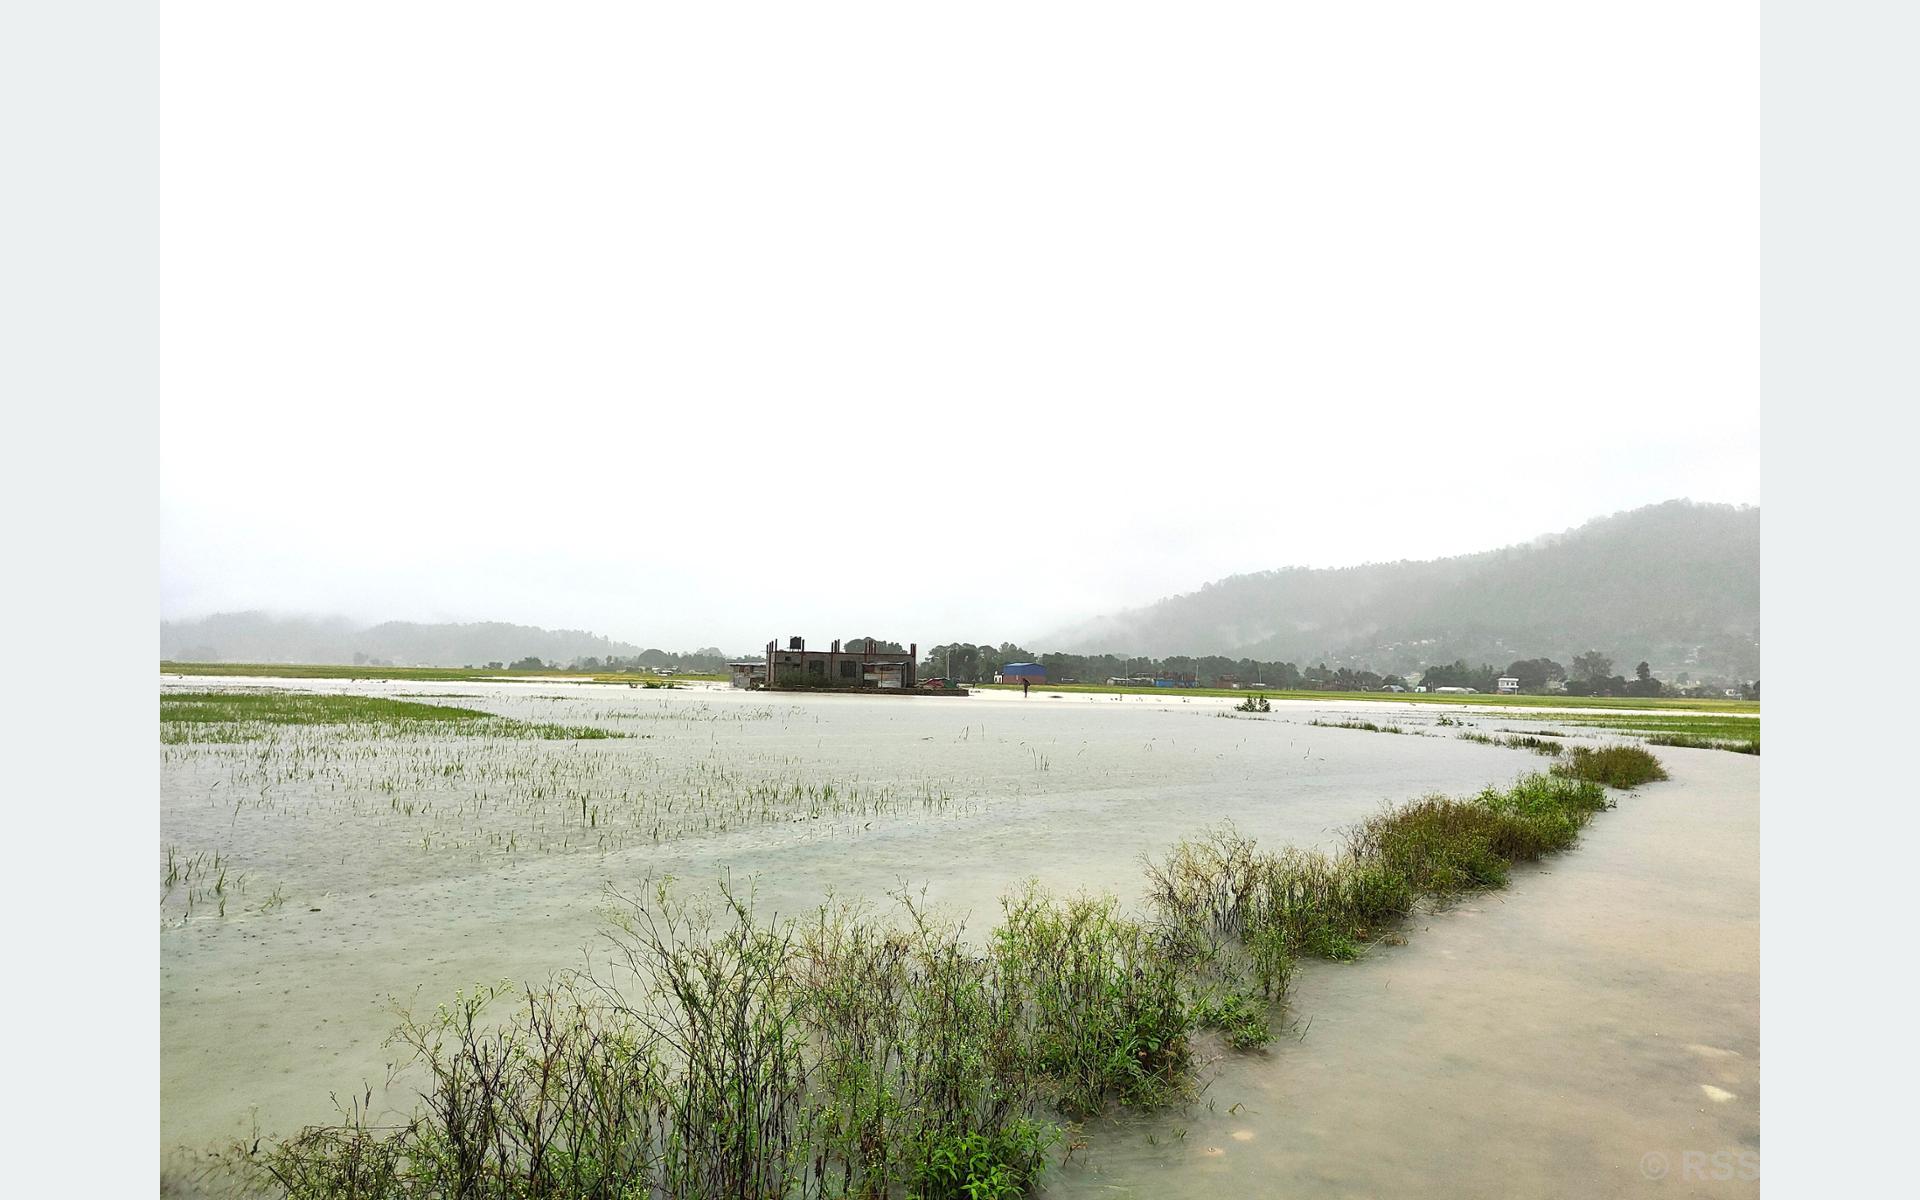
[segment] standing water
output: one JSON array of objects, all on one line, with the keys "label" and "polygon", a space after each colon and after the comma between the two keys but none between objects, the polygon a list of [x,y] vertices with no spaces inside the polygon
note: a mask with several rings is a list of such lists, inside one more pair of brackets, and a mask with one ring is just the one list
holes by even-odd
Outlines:
[{"label": "standing water", "polygon": [[[1341,830],[1386,804],[1506,782],[1541,765],[1526,752],[1459,740],[1434,708],[1276,704],[1270,715],[1232,713],[1230,700],[1096,696],[848,697],[564,685],[262,682],[265,686],[460,705],[531,724],[610,731],[616,738],[389,736],[356,726],[288,725],[240,742],[162,741],[162,1129],[168,1177],[208,1146],[338,1118],[330,1097],[362,1094],[396,1116],[414,1105],[405,1079],[387,1088],[395,1004],[427,1008],[478,982],[537,981],[580,962],[603,924],[606,890],[669,874],[690,884],[752,880],[762,911],[797,916],[833,895],[878,899],[905,886],[989,928],[1001,894],[1032,877],[1056,891],[1112,891],[1131,905],[1142,895],[1141,858],[1227,819],[1265,845],[1335,846]],[[1530,1195],[1644,1193],[1743,1195],[1758,1190],[1758,759],[1711,750],[1661,750],[1674,781],[1626,793],[1572,851],[1515,873],[1512,885],[1409,920],[1404,945],[1379,945],[1355,964],[1311,963],[1298,974],[1282,1034],[1264,1051],[1220,1054],[1200,1072],[1197,1098],[1176,1110],[1095,1120],[1070,1132],[1046,1181],[1049,1194]],[[174,690],[236,689],[232,680],[169,680]],[[1358,714],[1401,735],[1334,727]]]}]

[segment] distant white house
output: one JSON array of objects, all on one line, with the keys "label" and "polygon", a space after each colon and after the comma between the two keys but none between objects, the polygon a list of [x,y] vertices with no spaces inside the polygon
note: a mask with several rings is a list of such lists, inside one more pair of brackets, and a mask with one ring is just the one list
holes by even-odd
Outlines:
[{"label": "distant white house", "polygon": [[1501,676],[1496,680],[1497,692],[1504,694],[1514,694],[1520,691],[1520,681],[1517,677],[1507,676]]}]

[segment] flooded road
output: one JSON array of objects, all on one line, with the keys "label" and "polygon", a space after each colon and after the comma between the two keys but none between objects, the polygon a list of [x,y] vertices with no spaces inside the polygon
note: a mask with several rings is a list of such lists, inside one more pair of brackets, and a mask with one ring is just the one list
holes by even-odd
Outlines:
[{"label": "flooded road", "polygon": [[1759,1176],[1758,760],[1746,755],[1671,749],[1660,752],[1675,779],[1629,795],[1590,826],[1579,846],[1538,868],[1516,870],[1511,887],[1413,921],[1404,946],[1381,947],[1356,964],[1311,964],[1301,971],[1292,1002],[1295,1029],[1265,1053],[1221,1059],[1202,1101],[1177,1115],[1095,1124],[1085,1159],[1055,1174],[1048,1194],[1066,1196],[1752,1196]]},{"label": "flooded road", "polygon": [[[1504,782],[1543,765],[1531,754],[1458,740],[1436,707],[1276,704],[1265,718],[1236,714],[1225,699],[981,694],[962,699],[804,696],[523,684],[276,683],[282,687],[440,698],[530,720],[599,725],[633,735],[618,740],[334,744],[316,726],[269,745],[162,747],[163,852],[220,852],[248,882],[225,915],[162,905],[162,1143],[186,1151],[259,1130],[272,1135],[332,1117],[330,1097],[372,1088],[376,1106],[412,1107],[404,1087],[384,1096],[393,999],[429,1006],[478,981],[536,980],[573,964],[595,937],[605,889],[668,873],[691,883],[753,879],[762,911],[797,915],[833,892],[874,897],[908,885],[990,927],[1000,894],[1024,879],[1139,897],[1139,858],[1228,817],[1264,844],[1324,845],[1381,804]],[[1511,888],[1411,923],[1406,946],[1380,948],[1358,964],[1309,964],[1297,978],[1292,1031],[1262,1053],[1221,1058],[1188,1111],[1090,1124],[1050,1195],[1337,1195],[1750,1194],[1742,1153],[1758,1153],[1758,759],[1739,754],[1662,749],[1675,780],[1624,796],[1572,852],[1515,875]],[[1401,736],[1308,725],[1356,713],[1409,731]],[[163,687],[234,686],[235,680],[163,681]],[[1502,714],[1466,716],[1494,729]]]}]

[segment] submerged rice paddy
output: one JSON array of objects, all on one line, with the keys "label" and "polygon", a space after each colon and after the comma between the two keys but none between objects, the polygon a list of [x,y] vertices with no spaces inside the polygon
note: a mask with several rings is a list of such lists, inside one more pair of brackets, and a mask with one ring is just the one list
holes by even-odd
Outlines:
[{"label": "submerged rice paddy", "polygon": [[[1200,1195],[1230,1162],[1260,1174],[1283,1167],[1307,1194],[1377,1171],[1378,1150],[1322,1146],[1313,1128],[1256,1114],[1275,1094],[1341,1088],[1332,1106],[1363,1104],[1372,1082],[1319,1073],[1311,1049],[1370,1005],[1327,1003],[1324,981],[1441,955],[1479,888],[1536,886],[1510,867],[1552,853],[1578,869],[1588,850],[1567,851],[1613,789],[1656,779],[1610,736],[1507,734],[1517,714],[1392,717],[1399,738],[1339,707],[1247,713],[1191,698],[989,697],[952,702],[518,684],[229,686],[196,679],[163,688],[161,893],[164,1183],[179,1192],[209,1184],[207,1149],[259,1136],[267,1147],[307,1146],[280,1166],[314,1170],[326,1195],[330,1154],[399,1145],[407,1162],[432,1163],[431,1146],[393,1143],[440,1079],[419,1046],[385,1039],[478,984],[497,1000],[493,1023],[432,1035],[443,1054],[517,1026],[511,997],[584,1000],[579,981],[605,977],[609,944],[660,968],[690,961],[631,923],[645,898],[753,895],[752,920],[705,925],[700,945],[785,946],[765,981],[817,1030],[872,1031],[879,1013],[845,1008],[874,964],[853,949],[902,943],[895,1022],[935,976],[970,987],[1014,1025],[947,1028],[1018,1053],[976,1081],[1007,1101],[993,1122],[829,1127],[834,1163],[749,1178],[800,1195],[899,1189],[925,1195],[1094,1190]],[[1170,963],[1165,993],[1139,993],[1164,1052],[1117,1076],[1096,1030],[1119,1028],[1074,985],[1034,971],[1078,954],[1138,981],[1150,962]],[[1737,1041],[1736,1061],[1756,1057],[1743,1029],[1758,983],[1736,953],[1730,991],[1708,1015],[1671,983],[1646,983],[1644,1001],[1712,1046]],[[1753,796],[1752,759],[1703,754],[1676,765],[1680,782],[1634,792],[1594,835],[1704,778],[1715,807],[1736,812]],[[695,1110],[661,1118],[653,1105],[647,1153],[619,1159],[642,1194],[705,1194],[713,1189],[651,1171]],[[1757,1102],[1742,1071],[1719,1071],[1718,1128],[1736,1142],[1757,1137]],[[929,1110],[897,1066],[845,1096],[888,1112]],[[812,1044],[765,1061],[846,1088],[855,1062]],[[642,1010],[543,1027],[549,1048],[580,1050]],[[1590,1102],[1577,1078],[1537,1080],[1572,1131]],[[1445,1019],[1431,995],[1403,992],[1366,1020]],[[826,1128],[802,1092],[781,1110],[790,1147]],[[700,1103],[671,1055],[656,1060],[662,1103]],[[465,1166],[446,1159],[421,1189],[366,1194],[440,1194]],[[831,945],[802,938],[808,912],[837,913]],[[875,1128],[896,1128],[901,1154],[869,1158]],[[1438,1045],[1408,1048],[1407,1070],[1449,1061]],[[597,1194],[528,1180],[497,1194]],[[1491,1044],[1465,1077],[1475,1087],[1504,1054]],[[1544,763],[1523,740],[1576,745]],[[964,1159],[989,1163],[981,1177],[935,1167]],[[815,967],[778,985],[805,946]],[[1618,1132],[1586,1154],[1626,1155]],[[1523,1182],[1552,1190],[1557,1172],[1536,1169]],[[894,1024],[897,1045],[935,1045]],[[488,1099],[525,1116],[508,1089]],[[337,1131],[302,1144],[303,1127]]]}]

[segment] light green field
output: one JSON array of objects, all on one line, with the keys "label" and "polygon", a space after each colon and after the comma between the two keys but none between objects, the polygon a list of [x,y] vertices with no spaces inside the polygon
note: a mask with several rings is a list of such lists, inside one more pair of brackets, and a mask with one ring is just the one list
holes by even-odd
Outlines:
[{"label": "light green field", "polygon": [[[1580,697],[1561,695],[1505,695],[1482,693],[1466,695],[1418,693],[1345,692],[1277,689],[1135,688],[1088,684],[1037,685],[1035,690],[1050,693],[1138,694],[1171,697],[1242,697],[1261,694],[1271,699],[1485,706],[1508,706],[1524,708],[1607,708],[1759,714],[1760,702],[1726,699],[1600,697]],[[1019,684],[981,684],[968,686],[1018,691]]]},{"label": "light green field", "polygon": [[1757,712],[1750,715],[1716,713],[1604,714],[1568,714],[1549,717],[1529,714],[1516,714],[1511,718],[1515,723],[1534,722],[1532,729],[1520,732],[1546,732],[1546,726],[1599,730],[1637,735],[1649,739],[1651,744],[1728,750],[1756,754],[1760,752],[1760,718]]},{"label": "light green field", "polygon": [[726,675],[682,673],[666,676],[648,672],[573,672],[560,669],[523,670],[453,667],[382,667],[329,664],[271,664],[163,662],[159,663],[161,674],[362,680],[437,681],[470,681],[509,678],[545,678],[564,677],[585,682],[630,682],[671,683],[677,680],[726,681]]},{"label": "light green field", "polygon": [[571,725],[513,720],[477,709],[371,696],[313,694],[254,688],[244,692],[193,692],[163,691],[160,695],[161,744],[249,742],[274,738],[281,726],[336,726],[361,736],[448,736],[530,738],[554,740],[602,739],[627,735],[594,725]]}]

